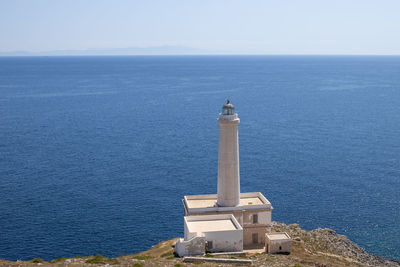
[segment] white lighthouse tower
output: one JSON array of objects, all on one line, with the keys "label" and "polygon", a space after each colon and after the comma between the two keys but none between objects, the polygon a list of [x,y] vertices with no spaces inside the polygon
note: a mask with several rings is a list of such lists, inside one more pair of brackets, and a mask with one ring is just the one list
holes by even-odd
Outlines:
[{"label": "white lighthouse tower", "polygon": [[226,104],[223,105],[222,110],[217,120],[219,125],[219,140],[218,163],[218,190],[217,205],[223,207],[234,207],[240,205],[240,185],[239,162],[238,131],[238,125],[240,120],[234,111],[235,107],[228,100]]},{"label": "white lighthouse tower", "polygon": [[240,193],[239,155],[238,138],[238,125],[240,121],[238,115],[234,112],[235,108],[228,100],[223,106],[218,118],[219,132],[218,173],[218,194],[184,196],[183,202],[184,210],[184,238],[179,239],[175,245],[175,250],[179,256],[202,255],[207,252],[236,252],[245,249],[262,249],[266,244],[266,233],[270,231],[271,225],[271,215],[273,208],[271,204],[261,192],[254,192]]}]

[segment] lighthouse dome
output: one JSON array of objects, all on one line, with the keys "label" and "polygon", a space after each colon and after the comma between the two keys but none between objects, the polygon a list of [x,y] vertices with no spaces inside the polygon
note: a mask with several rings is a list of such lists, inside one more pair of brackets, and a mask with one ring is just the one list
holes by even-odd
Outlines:
[{"label": "lighthouse dome", "polygon": [[232,105],[228,99],[226,103],[226,104],[223,105],[222,110],[222,114],[225,115],[232,115],[234,114],[234,110],[235,108],[233,104]]}]

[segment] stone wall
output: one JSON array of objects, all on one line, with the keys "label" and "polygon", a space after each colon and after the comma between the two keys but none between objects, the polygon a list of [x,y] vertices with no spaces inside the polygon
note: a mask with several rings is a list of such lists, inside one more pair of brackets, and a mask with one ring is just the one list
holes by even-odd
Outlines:
[{"label": "stone wall", "polygon": [[195,237],[191,239],[186,241],[182,238],[181,238],[176,242],[175,247],[175,252],[181,257],[185,256],[189,256],[204,255],[205,253],[205,247],[206,241],[205,237]]}]

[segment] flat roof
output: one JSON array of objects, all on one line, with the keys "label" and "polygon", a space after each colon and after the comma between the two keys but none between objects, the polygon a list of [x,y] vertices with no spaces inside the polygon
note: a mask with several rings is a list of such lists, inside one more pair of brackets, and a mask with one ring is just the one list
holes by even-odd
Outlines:
[{"label": "flat roof", "polygon": [[281,233],[270,233],[266,234],[269,240],[290,240],[290,236],[285,232]]},{"label": "flat roof", "polygon": [[243,229],[235,217],[231,214],[220,214],[216,215],[204,215],[186,216],[184,217],[185,229],[185,237],[186,235],[186,228],[190,236],[195,233],[196,236],[201,236],[205,233],[210,232],[221,232],[228,231],[226,232],[235,231],[243,231]]},{"label": "flat roof", "polygon": [[187,224],[188,228],[190,232],[212,232],[219,231],[236,230],[237,228],[231,219],[217,219],[219,220],[214,220],[194,221],[188,221]]},{"label": "flat roof", "polygon": [[240,193],[240,204],[236,207],[221,207],[217,206],[217,194],[204,195],[200,195],[184,196],[184,202],[185,206],[188,210],[197,211],[195,210],[206,209],[208,210],[213,209],[219,210],[226,209],[242,209],[244,206],[247,209],[255,209],[259,208],[266,209],[272,209],[271,203],[259,192],[255,192],[251,193]]},{"label": "flat roof", "polygon": [[[213,198],[205,199],[188,199],[188,208],[200,208],[215,207],[217,202],[217,197]],[[253,205],[262,205],[263,203],[259,197],[241,197],[240,200],[240,205],[238,206]]]}]

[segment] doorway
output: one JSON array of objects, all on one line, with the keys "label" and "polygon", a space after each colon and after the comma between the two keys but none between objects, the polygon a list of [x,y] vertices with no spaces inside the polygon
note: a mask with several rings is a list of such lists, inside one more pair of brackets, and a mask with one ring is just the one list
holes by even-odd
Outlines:
[{"label": "doorway", "polygon": [[253,244],[258,244],[258,233],[253,233],[252,236],[252,240]]}]

